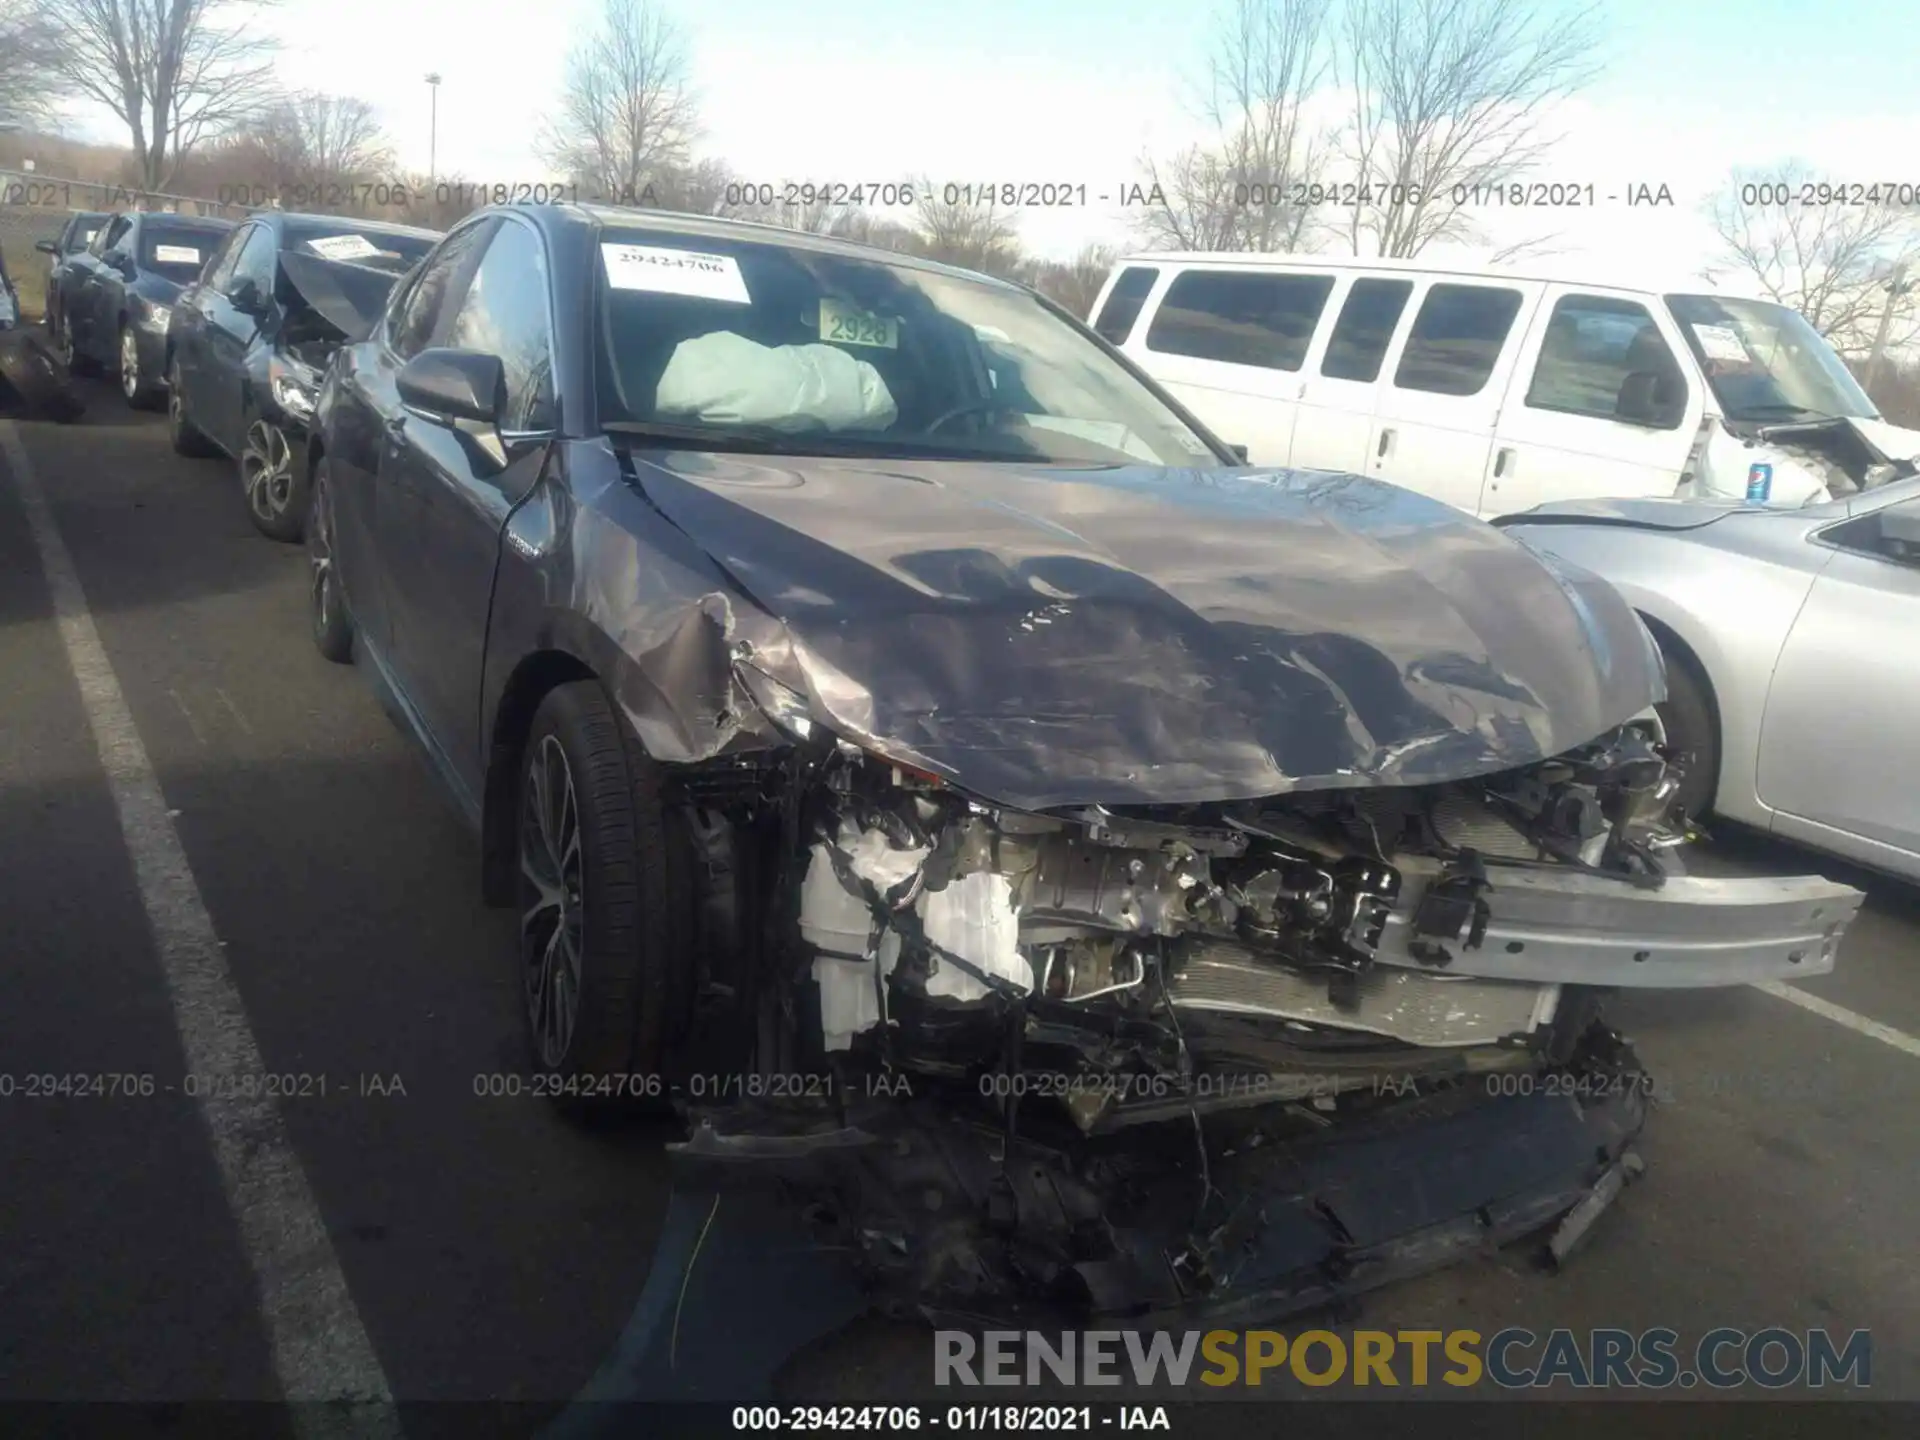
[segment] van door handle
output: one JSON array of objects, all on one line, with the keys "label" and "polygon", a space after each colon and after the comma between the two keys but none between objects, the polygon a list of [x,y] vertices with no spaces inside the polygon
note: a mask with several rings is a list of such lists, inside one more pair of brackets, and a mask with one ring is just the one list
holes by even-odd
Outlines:
[{"label": "van door handle", "polygon": [[1492,475],[1497,479],[1504,475],[1513,456],[1513,452],[1511,448],[1502,447],[1497,451]]},{"label": "van door handle", "polygon": [[1378,458],[1384,458],[1390,449],[1394,432],[1391,428],[1382,428],[1376,453]]}]

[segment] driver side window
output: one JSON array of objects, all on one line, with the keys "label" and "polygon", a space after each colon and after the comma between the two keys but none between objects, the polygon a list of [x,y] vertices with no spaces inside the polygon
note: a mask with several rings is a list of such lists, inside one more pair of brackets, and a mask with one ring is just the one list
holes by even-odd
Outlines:
[{"label": "driver side window", "polygon": [[223,293],[231,296],[242,282],[251,281],[262,298],[271,296],[275,278],[276,244],[271,230],[266,225],[255,225],[249,228],[247,237],[235,256],[230,275],[218,286]]},{"label": "driver side window", "polygon": [[495,222],[485,219],[450,234],[424,263],[388,329],[389,346],[400,360],[407,361],[428,347],[457,295],[471,259]]},{"label": "driver side window", "polygon": [[227,285],[240,252],[252,230],[250,226],[243,226],[228,236],[217,250],[208,264],[202,283],[204,288],[219,293],[225,293]]}]

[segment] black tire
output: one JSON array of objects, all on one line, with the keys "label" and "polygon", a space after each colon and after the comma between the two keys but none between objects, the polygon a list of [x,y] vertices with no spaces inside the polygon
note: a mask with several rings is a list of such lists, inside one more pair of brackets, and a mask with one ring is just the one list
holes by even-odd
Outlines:
[{"label": "black tire", "polygon": [[51,419],[59,423],[74,423],[84,414],[84,402],[71,385],[68,371],[41,337],[29,330],[13,330],[0,335],[0,393],[11,393],[30,417]]},{"label": "black tire", "polygon": [[116,353],[121,392],[129,408],[139,411],[148,411],[157,408],[160,398],[160,386],[143,373],[140,365],[137,332],[123,321],[117,336]]},{"label": "black tire", "polygon": [[276,422],[257,415],[247,421],[236,463],[249,518],[263,536],[286,543],[298,543],[304,534],[310,501],[310,479],[300,451],[295,448],[292,437]]},{"label": "black tire", "polygon": [[305,535],[310,577],[310,633],[321,656],[336,663],[352,663],[355,627],[338,575],[331,491],[327,481],[327,463],[324,457],[315,466],[312,482],[312,516]]},{"label": "black tire", "polygon": [[193,422],[187,411],[181,386],[178,359],[174,358],[168,364],[167,407],[169,438],[174,453],[194,458],[207,458],[219,454],[217,447]]},{"label": "black tire", "polygon": [[1663,644],[1667,675],[1668,699],[1655,707],[1666,732],[1667,743],[1677,754],[1684,773],[1676,799],[1690,818],[1703,819],[1710,813],[1717,790],[1720,767],[1720,745],[1717,719],[1709,684],[1691,658]]},{"label": "black tire", "polygon": [[101,372],[98,363],[77,348],[70,323],[63,319],[56,338],[57,353],[64,367],[74,376],[96,376]]},{"label": "black tire", "polygon": [[[516,954],[534,1073],[555,1081],[544,1088],[567,1109],[603,1108],[607,1101],[656,1102],[666,1093],[666,1066],[680,1038],[681,968],[687,961],[691,931],[689,841],[664,799],[665,772],[645,754],[597,680],[565,684],[546,694],[534,718],[520,764],[514,827],[520,922]],[[540,797],[546,795],[550,830],[563,831],[566,808],[561,778],[571,783],[574,846],[561,845],[557,868],[539,823]],[[553,976],[577,980],[570,1025],[556,1002],[570,998],[546,983],[550,951]],[[577,971],[566,964],[569,936]]]}]

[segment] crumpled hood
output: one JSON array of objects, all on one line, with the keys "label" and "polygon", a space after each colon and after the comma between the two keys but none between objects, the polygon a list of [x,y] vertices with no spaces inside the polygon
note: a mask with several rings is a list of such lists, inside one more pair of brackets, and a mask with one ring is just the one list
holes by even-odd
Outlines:
[{"label": "crumpled hood", "polygon": [[635,459],[640,482],[658,506],[788,630],[795,652],[782,675],[830,726],[997,802],[1029,808],[1228,800],[1317,788],[1425,783],[1506,769],[1558,753],[1634,716],[1665,693],[1657,656],[1642,625],[1613,589],[1585,572],[1560,571],[1496,529],[1428,498],[1359,476],[1264,470],[1172,470],[679,454]]},{"label": "crumpled hood", "polygon": [[279,254],[280,271],[296,297],[342,336],[342,343],[356,343],[372,331],[399,276],[381,269],[312,256],[289,250]]}]

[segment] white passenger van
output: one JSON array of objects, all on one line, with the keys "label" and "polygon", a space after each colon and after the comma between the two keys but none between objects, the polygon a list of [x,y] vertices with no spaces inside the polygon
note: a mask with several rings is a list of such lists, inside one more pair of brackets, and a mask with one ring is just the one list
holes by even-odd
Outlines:
[{"label": "white passenger van", "polygon": [[1092,309],[1091,324],[1255,464],[1354,472],[1386,479],[1483,516],[1516,512],[1550,500],[1680,494],[1726,496],[1797,507],[1912,472],[1920,434],[1885,423],[1829,344],[1796,311],[1764,300],[1710,291],[1698,284],[1651,288],[1598,284],[1530,269],[1450,268],[1428,262],[1226,253],[1162,253],[1131,256],[1115,265]]}]

